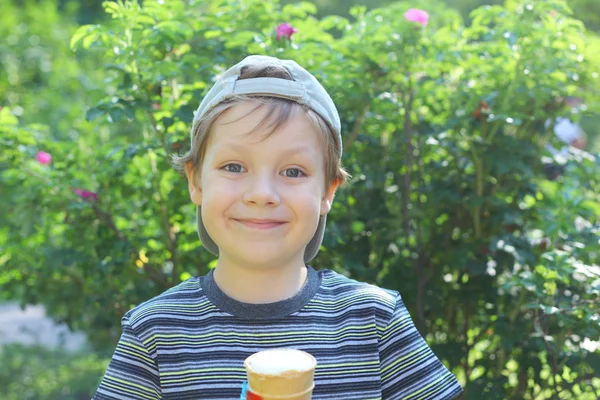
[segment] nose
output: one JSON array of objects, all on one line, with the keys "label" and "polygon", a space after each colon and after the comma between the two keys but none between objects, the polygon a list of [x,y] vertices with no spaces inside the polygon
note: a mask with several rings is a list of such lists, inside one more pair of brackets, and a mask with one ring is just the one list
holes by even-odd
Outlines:
[{"label": "nose", "polygon": [[243,202],[249,205],[251,204],[265,206],[275,206],[279,204],[280,200],[274,178],[267,173],[253,176],[251,179],[248,179],[248,185],[243,196]]}]

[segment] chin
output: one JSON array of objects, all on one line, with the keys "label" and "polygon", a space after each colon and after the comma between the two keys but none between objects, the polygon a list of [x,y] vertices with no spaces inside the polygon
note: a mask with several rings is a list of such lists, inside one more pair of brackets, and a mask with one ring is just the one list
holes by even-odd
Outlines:
[{"label": "chin", "polygon": [[291,253],[281,253],[281,247],[275,248],[271,246],[249,246],[249,248],[242,249],[236,248],[234,253],[237,259],[246,260],[248,264],[256,264],[257,267],[271,265],[279,265],[283,262],[287,262],[291,259],[295,258],[295,254]]}]

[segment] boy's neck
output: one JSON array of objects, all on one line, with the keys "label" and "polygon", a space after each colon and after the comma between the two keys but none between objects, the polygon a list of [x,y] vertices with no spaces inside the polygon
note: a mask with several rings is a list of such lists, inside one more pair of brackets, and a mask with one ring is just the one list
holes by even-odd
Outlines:
[{"label": "boy's neck", "polygon": [[302,261],[274,268],[240,266],[227,261],[224,257],[220,257],[213,276],[218,287],[228,296],[240,302],[252,304],[263,304],[272,303],[290,298],[300,291],[306,280],[308,272],[306,266]]}]

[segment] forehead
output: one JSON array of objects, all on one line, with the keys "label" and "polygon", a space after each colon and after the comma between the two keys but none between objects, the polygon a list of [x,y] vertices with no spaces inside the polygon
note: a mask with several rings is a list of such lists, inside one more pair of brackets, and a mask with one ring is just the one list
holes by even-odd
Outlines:
[{"label": "forehead", "polygon": [[[274,149],[298,146],[306,147],[320,154],[324,149],[324,134],[320,130],[316,123],[309,118],[299,105],[290,107],[277,107],[273,113],[269,116],[269,105],[263,104],[256,101],[245,101],[234,105],[220,115],[212,124],[207,144],[207,150],[214,147],[221,148],[229,145],[253,147],[270,146]],[[279,117],[283,118],[283,123],[276,126]]]}]

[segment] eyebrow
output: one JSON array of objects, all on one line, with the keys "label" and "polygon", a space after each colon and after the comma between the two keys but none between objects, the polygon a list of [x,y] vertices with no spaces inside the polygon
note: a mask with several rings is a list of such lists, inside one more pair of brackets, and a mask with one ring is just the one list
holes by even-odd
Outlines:
[{"label": "eyebrow", "polygon": [[[226,143],[219,145],[218,150],[221,151],[228,150],[232,150],[240,153],[244,153],[246,149],[245,145],[241,145],[236,143]],[[286,149],[281,152],[282,155],[291,155],[301,153],[308,153],[313,149],[309,146],[305,146],[303,145],[295,147]]]}]

